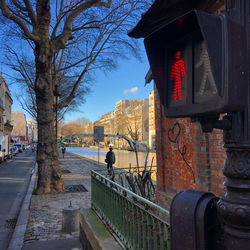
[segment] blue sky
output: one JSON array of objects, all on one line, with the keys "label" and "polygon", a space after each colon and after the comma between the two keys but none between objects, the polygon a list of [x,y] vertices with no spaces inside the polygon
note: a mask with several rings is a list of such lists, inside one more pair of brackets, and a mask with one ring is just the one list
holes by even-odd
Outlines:
[{"label": "blue sky", "polygon": [[79,108],[80,112],[76,112],[65,115],[65,121],[73,121],[79,118],[84,117],[88,119],[92,122],[99,119],[102,115],[115,109],[115,103],[120,100],[130,99],[141,99],[148,98],[149,94],[153,89],[153,84],[148,84],[144,87],[145,80],[145,76],[149,68],[149,65],[145,51],[142,38],[140,42],[143,53],[143,62],[141,63],[136,59],[132,58],[129,60],[118,60],[118,66],[119,66],[116,70],[111,72],[106,75],[102,72],[96,73],[96,78],[93,84],[91,93],[86,97],[86,102]]}]

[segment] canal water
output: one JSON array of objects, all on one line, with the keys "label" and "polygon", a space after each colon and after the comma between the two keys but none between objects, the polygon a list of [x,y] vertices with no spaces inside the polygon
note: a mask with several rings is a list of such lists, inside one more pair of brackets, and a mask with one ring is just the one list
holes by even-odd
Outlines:
[{"label": "canal water", "polygon": [[[132,168],[137,166],[136,160],[136,156],[135,152],[124,150],[113,149],[114,152],[116,157],[116,162],[113,167],[122,168],[129,168],[130,164],[131,164]],[[97,161],[98,161],[98,149],[96,148],[91,148],[71,147],[67,147],[66,151]],[[106,148],[100,148],[99,151],[99,162],[102,163],[106,164],[104,160],[105,160],[108,149]],[[146,157],[147,153],[145,152],[138,152],[138,158],[139,166],[144,166],[145,164]],[[147,165],[147,166],[151,166],[151,163],[153,159],[153,166],[156,166],[156,153],[152,152],[150,152],[148,156]]]}]

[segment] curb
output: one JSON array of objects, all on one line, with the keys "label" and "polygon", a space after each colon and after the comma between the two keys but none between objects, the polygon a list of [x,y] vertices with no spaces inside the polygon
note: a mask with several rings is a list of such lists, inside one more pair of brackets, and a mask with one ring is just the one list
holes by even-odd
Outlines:
[{"label": "curb", "polygon": [[22,248],[24,237],[25,232],[29,217],[29,210],[30,202],[35,183],[37,168],[37,163],[35,163],[34,167],[31,172],[30,182],[27,191],[26,195],[23,200],[23,201],[16,225],[11,239],[8,248],[8,250],[21,250]]}]

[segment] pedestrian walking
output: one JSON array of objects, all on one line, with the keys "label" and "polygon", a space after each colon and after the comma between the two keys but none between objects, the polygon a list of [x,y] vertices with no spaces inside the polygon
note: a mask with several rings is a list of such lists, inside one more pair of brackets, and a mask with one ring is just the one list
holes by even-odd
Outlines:
[{"label": "pedestrian walking", "polygon": [[115,152],[114,154],[113,149],[111,146],[109,149],[109,152],[107,152],[105,162],[107,163],[107,167],[108,171],[112,169],[113,165],[115,162]]},{"label": "pedestrian walking", "polygon": [[65,150],[66,152],[66,148],[63,144],[61,151],[62,149],[62,153],[64,159]]}]

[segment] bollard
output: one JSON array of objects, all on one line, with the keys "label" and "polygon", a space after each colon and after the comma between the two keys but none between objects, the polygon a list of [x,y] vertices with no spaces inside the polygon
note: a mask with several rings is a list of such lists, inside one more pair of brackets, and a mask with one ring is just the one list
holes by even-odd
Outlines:
[{"label": "bollard", "polygon": [[71,201],[69,207],[65,208],[62,212],[63,216],[62,225],[62,232],[67,233],[71,233],[79,231],[79,208],[75,207],[72,206]]}]

